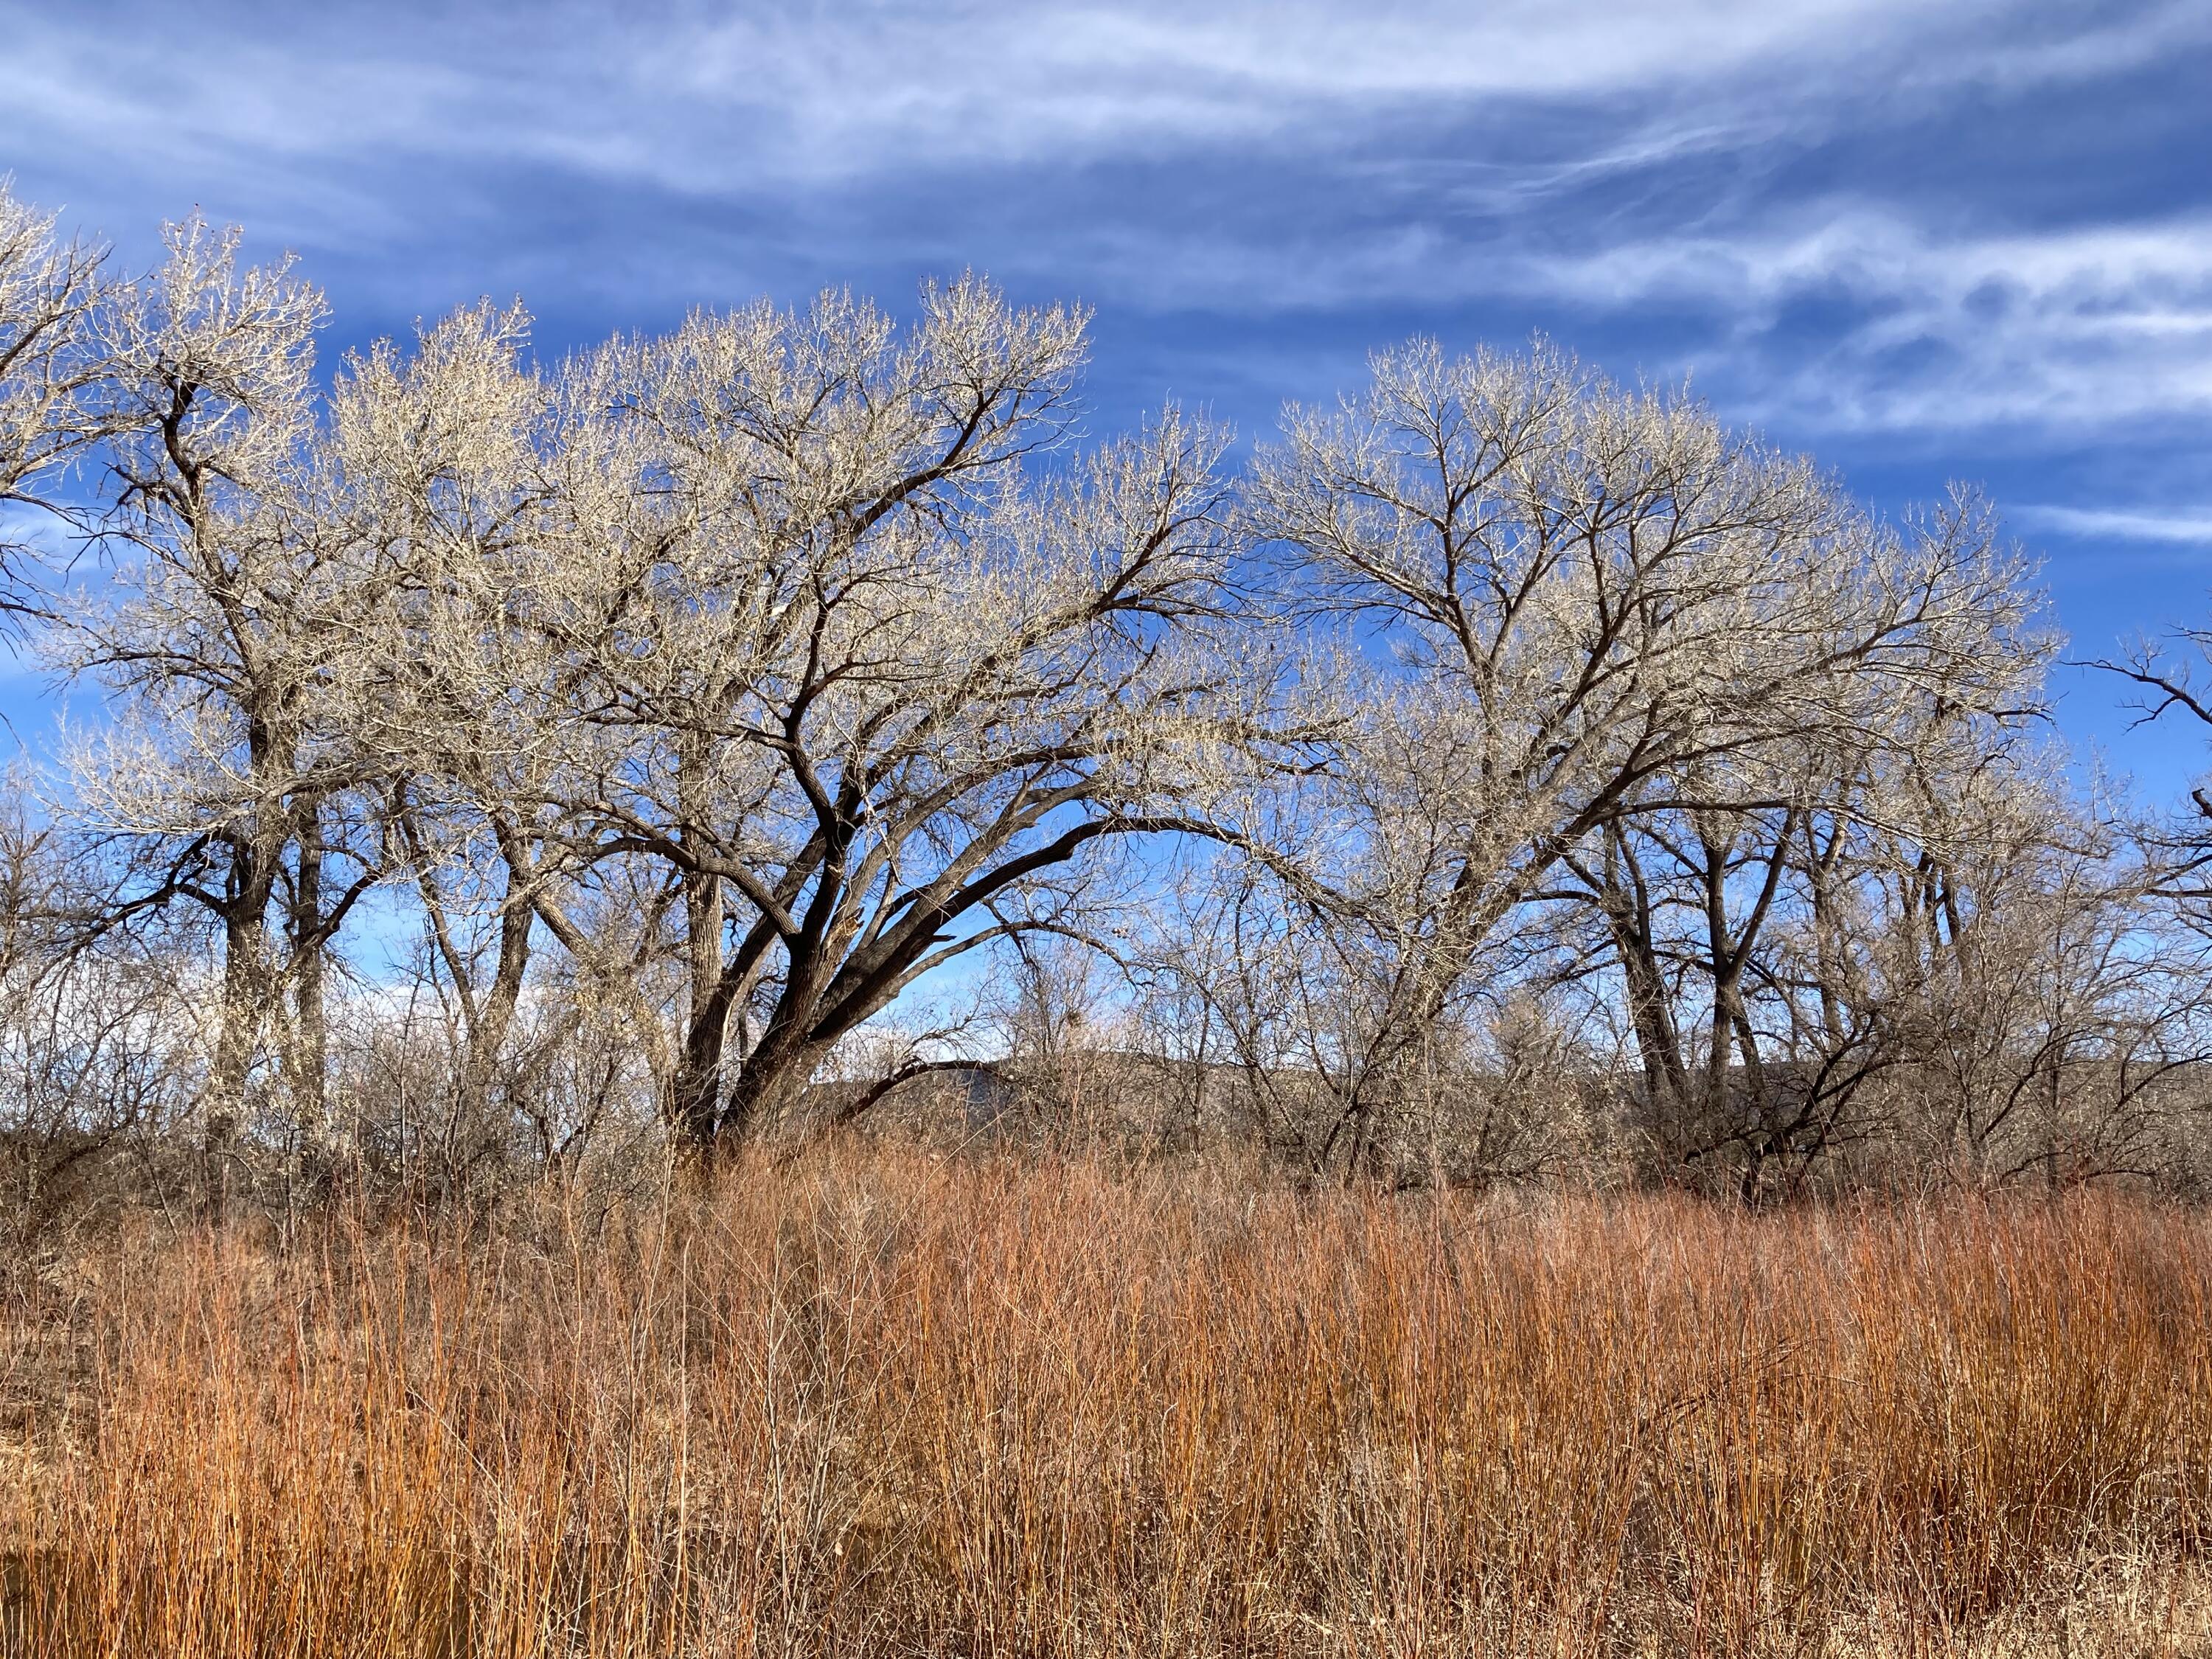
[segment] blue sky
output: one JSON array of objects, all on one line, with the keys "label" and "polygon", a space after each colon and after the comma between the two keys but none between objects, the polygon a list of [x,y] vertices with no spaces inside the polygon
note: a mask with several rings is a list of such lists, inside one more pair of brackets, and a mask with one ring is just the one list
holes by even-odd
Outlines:
[{"label": "blue sky", "polygon": [[[1861,495],[1893,508],[1960,480],[1985,487],[2031,548],[2077,653],[2106,654],[2125,635],[2212,616],[2212,5],[1904,0],[1550,0],[1528,3],[896,4],[347,6],[0,3],[0,165],[21,194],[147,258],[159,222],[193,207],[244,224],[257,252],[293,249],[334,301],[333,351],[483,295],[525,297],[548,349],[766,293],[792,300],[836,283],[902,306],[923,276],[979,268],[1023,299],[1077,298],[1097,307],[1091,398],[1102,429],[1173,393],[1265,436],[1285,398],[1323,398],[1357,381],[1366,349],[1424,331],[1457,349],[1546,333],[1621,375],[1689,380],[1724,415],[1833,465]],[[2195,730],[2128,735],[2115,686],[2070,671],[2058,676],[2062,729],[2168,799],[2212,751]]]}]

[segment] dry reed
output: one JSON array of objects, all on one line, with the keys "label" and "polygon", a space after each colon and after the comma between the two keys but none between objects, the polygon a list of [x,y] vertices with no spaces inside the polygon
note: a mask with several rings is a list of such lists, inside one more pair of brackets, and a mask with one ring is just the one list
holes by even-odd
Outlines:
[{"label": "dry reed", "polygon": [[2197,1562],[2212,1509],[2212,1219],[2116,1199],[1741,1213],[1682,1199],[1401,1200],[1267,1190],[1192,1170],[1116,1172],[1085,1162],[962,1160],[854,1144],[733,1173],[713,1200],[620,1218],[586,1239],[554,1199],[489,1234],[334,1221],[305,1241],[143,1227],[79,1257],[16,1297],[4,1340],[5,1645],[21,1654],[226,1656],[1498,1652],[2191,1651],[2205,1628]]}]

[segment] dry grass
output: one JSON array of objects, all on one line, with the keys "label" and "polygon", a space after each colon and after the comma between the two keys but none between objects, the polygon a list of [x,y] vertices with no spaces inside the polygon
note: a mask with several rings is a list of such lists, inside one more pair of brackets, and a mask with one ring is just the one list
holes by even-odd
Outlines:
[{"label": "dry grass", "polygon": [[2212,1218],[2114,1200],[1744,1215],[1685,1200],[1425,1200],[1301,1196],[1188,1173],[1118,1175],[1086,1164],[967,1162],[852,1146],[736,1175],[714,1200],[577,1239],[553,1203],[489,1241],[333,1224],[309,1243],[147,1231],[89,1253],[13,1309],[3,1351],[6,1647],[29,1654],[319,1656],[727,1653],[2212,1652],[2200,1552],[2212,1510]]}]

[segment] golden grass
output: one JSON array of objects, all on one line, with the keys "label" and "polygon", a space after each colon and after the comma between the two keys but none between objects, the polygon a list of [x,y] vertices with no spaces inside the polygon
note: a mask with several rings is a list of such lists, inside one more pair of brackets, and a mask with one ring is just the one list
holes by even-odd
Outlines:
[{"label": "golden grass", "polygon": [[577,1237],[554,1202],[485,1237],[332,1222],[306,1243],[148,1229],[88,1252],[11,1310],[0,1376],[6,1650],[72,1656],[885,1654],[2192,1652],[2212,1626],[2198,1561],[2212,1508],[2212,1218],[2116,1200],[1742,1214],[1686,1200],[1311,1198],[1186,1171],[1116,1173],[1085,1162],[961,1161],[851,1144],[733,1173],[716,1197]]}]

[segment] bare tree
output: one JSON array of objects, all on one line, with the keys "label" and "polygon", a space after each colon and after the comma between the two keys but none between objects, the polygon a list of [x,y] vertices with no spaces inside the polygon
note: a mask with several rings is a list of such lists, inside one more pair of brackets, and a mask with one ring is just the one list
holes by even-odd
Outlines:
[{"label": "bare tree", "polygon": [[182,1118],[197,1083],[189,1018],[190,941],[117,935],[97,926],[106,900],[98,876],[72,858],[67,836],[28,811],[29,790],[18,787],[0,812],[0,1224],[12,1224],[18,1249],[46,1247],[46,1229],[70,1198],[160,1197],[160,1183],[134,1183],[131,1175],[158,1155],[161,1137]]},{"label": "bare tree", "polygon": [[[1874,522],[1806,462],[1770,453],[1683,400],[1620,391],[1545,347],[1525,358],[1450,359],[1423,343],[1375,359],[1372,388],[1332,412],[1291,411],[1285,442],[1261,457],[1252,492],[1256,528],[1285,550],[1287,574],[1309,616],[1345,618],[1375,691],[1340,750],[1334,869],[1307,860],[1323,906],[1389,933],[1392,1012],[1372,1024],[1407,1042],[1445,1011],[1497,929],[1555,892],[1563,868],[1580,862],[1583,889],[1609,905],[1649,1064],[1675,1050],[1647,939],[1651,910],[1624,825],[1671,811],[1682,830],[1676,862],[1696,866],[1708,928],[1709,1067],[1724,1074],[1733,1054],[1758,1065],[1741,985],[1771,908],[1823,745],[1884,732],[1900,703],[1993,713],[2027,696],[2045,647],[2027,627],[2033,600],[1989,516],[1968,500],[1895,529]],[[1763,854],[1750,852],[1747,813],[1766,822]],[[1728,896],[1749,876],[1749,903],[1732,915]]]},{"label": "bare tree", "polygon": [[516,599],[539,580],[563,495],[551,387],[524,365],[528,320],[520,309],[477,305],[421,331],[410,354],[386,341],[350,362],[332,393],[330,438],[353,543],[380,575],[379,607],[354,617],[362,664],[350,717],[361,747],[382,757],[389,771],[381,807],[418,899],[430,984],[458,1025],[455,1114],[469,1122],[483,1117],[524,995],[541,910],[573,941],[577,931],[560,906],[563,819],[549,802],[560,759],[565,668],[561,654]]},{"label": "bare tree", "polygon": [[[831,295],[802,315],[762,307],[730,317],[697,316],[669,340],[612,346],[580,370],[573,445],[622,486],[580,495],[572,550],[556,577],[581,584],[533,601],[584,666],[574,691],[578,722],[598,739],[562,805],[596,836],[595,856],[657,861],[682,887],[690,989],[670,1115],[694,1148],[746,1133],[789,1104],[830,1048],[930,969],[999,938],[1054,922],[1048,880],[1079,869],[1093,843],[1184,824],[1218,766],[1219,739],[1243,718],[1238,662],[1209,639],[1224,568],[1218,433],[1177,415],[1054,472],[1024,465],[1063,434],[1082,329],[1072,313],[1015,312],[979,282],[926,292],[921,320],[904,335],[873,309]],[[729,1035],[748,1029],[732,1066]]]},{"label": "bare tree", "polygon": [[[2048,656],[2025,565],[1971,497],[1893,525],[1681,397],[1616,387],[1556,351],[1455,359],[1423,343],[1376,357],[1369,387],[1329,410],[1296,410],[1240,481],[1222,475],[1225,434],[1176,411],[1095,447],[1074,441],[1081,315],[1015,308],[980,280],[927,289],[910,325],[835,293],[798,312],[763,304],[538,364],[521,310],[482,304],[352,357],[319,393],[311,350],[322,301],[285,267],[243,269],[235,235],[174,227],[161,268],[133,283],[0,191],[0,508],[32,502],[109,553],[103,577],[38,608],[49,659],[110,704],[73,747],[71,858],[94,855],[109,965],[197,939],[215,987],[198,1097],[214,1198],[258,1102],[282,1097],[303,1149],[334,1140],[337,1091],[367,1160],[416,1189],[458,1194],[513,1159],[564,1168],[646,1106],[697,1161],[787,1116],[818,1076],[842,1075],[812,1121],[864,1112],[911,1076],[973,1066],[975,1031],[907,1019],[933,969],[995,962],[1012,991],[1004,1074],[1168,1104],[1145,1136],[1181,1146],[1237,1115],[1316,1176],[1457,1182],[1540,1173],[1614,1144],[1593,1102],[1624,1109],[1668,1164],[1751,1195],[1802,1179],[1877,1131],[2003,1176],[2167,1168],[2203,1020],[2169,949],[2198,920],[2203,839],[2169,825],[2135,861],[2019,742]],[[380,885],[413,949],[349,988],[345,933]],[[2148,647],[2121,667],[2155,700],[2212,719],[2188,676]]]},{"label": "bare tree", "polygon": [[102,334],[111,290],[106,248],[88,240],[58,240],[53,216],[37,213],[15,198],[6,179],[0,178],[0,575],[9,581],[0,591],[0,610],[20,613],[28,603],[18,586],[27,549],[9,508],[22,507],[53,513],[66,506],[59,493],[69,467],[109,432],[108,366]]},{"label": "bare tree", "polygon": [[311,338],[324,313],[321,296],[283,267],[240,270],[235,232],[218,235],[194,220],[171,228],[163,265],[119,295],[108,327],[112,394],[128,424],[110,450],[117,493],[101,532],[118,556],[112,580],[80,590],[65,607],[49,644],[60,666],[99,685],[114,702],[113,723],[87,735],[76,751],[76,799],[82,821],[123,849],[141,878],[121,898],[118,921],[185,902],[206,911],[222,936],[220,1011],[205,1097],[208,1156],[219,1183],[271,1016],[288,1015],[281,1056],[306,1137],[321,1134],[325,964],[331,939],[383,868],[376,833],[354,799],[368,782],[361,753],[330,718],[356,661],[357,618],[370,606],[316,441]]}]

